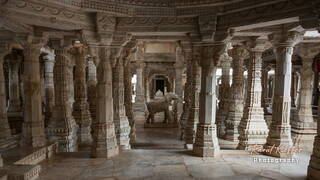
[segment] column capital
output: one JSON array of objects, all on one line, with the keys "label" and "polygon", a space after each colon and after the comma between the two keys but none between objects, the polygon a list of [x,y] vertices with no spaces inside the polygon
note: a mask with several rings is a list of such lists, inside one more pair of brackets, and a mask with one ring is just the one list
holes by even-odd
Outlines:
[{"label": "column capital", "polygon": [[286,31],[288,32],[275,33],[268,36],[269,39],[272,44],[276,47],[280,46],[289,47],[293,47],[297,44],[303,40],[303,33],[294,31]]},{"label": "column capital", "polygon": [[296,50],[296,53],[304,59],[312,59],[312,61],[314,57],[320,53],[320,44],[318,43],[302,43],[300,44],[299,44]]},{"label": "column capital", "polygon": [[221,60],[221,56],[223,55],[227,48],[227,44],[223,42],[218,42],[214,43],[207,43],[202,45],[202,56],[200,64],[203,68],[214,66],[216,66]]},{"label": "column capital", "polygon": [[75,43],[73,46],[68,49],[68,52],[73,55],[79,55],[83,57],[89,54],[89,52],[88,47],[80,43]]},{"label": "column capital", "polygon": [[268,41],[264,39],[258,39],[254,38],[254,39],[245,42],[245,45],[249,51],[254,52],[261,52],[261,53],[272,47],[272,44]]},{"label": "column capital", "polygon": [[247,49],[246,50],[245,46],[239,45],[234,45],[236,46],[232,46],[234,47],[228,51],[228,53],[233,59],[234,62],[237,59],[245,59],[249,57],[249,53]]}]

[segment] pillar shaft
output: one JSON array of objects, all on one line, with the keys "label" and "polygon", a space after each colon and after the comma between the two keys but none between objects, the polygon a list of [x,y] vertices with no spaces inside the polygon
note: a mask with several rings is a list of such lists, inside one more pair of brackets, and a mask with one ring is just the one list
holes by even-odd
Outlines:
[{"label": "pillar shaft", "polygon": [[145,106],[146,100],[145,96],[144,79],[144,70],[145,66],[146,66],[144,62],[140,62],[137,64],[136,75],[137,79],[136,86],[136,94],[134,108],[135,116],[140,120],[144,120],[145,118],[145,110],[146,112]]},{"label": "pillar shaft", "polygon": [[225,134],[225,123],[226,117],[228,113],[229,108],[229,104],[230,86],[230,76],[231,62],[232,58],[225,52],[222,58],[221,64],[222,68],[221,85],[219,89],[219,97],[220,95],[219,107],[217,113],[217,125],[218,137],[223,137]]},{"label": "pillar shaft", "polygon": [[220,149],[217,136],[216,125],[216,72],[217,68],[215,66],[219,62],[221,54],[219,53],[227,47],[223,44],[219,44],[210,46],[204,46],[202,51],[203,55],[201,61],[201,86],[200,97],[199,122],[197,126],[196,136],[195,141],[193,147],[193,151],[197,156],[206,157],[213,157],[219,155]]},{"label": "pillar shaft", "polygon": [[51,119],[48,126],[47,131],[48,136],[50,140],[59,142],[59,150],[63,152],[72,152],[78,150],[77,135],[78,127],[72,114],[72,97],[70,82],[70,76],[72,76],[73,66],[72,67],[71,57],[69,53],[69,48],[62,47],[55,48],[56,57],[56,61],[54,69],[55,99],[55,104]]},{"label": "pillar shaft", "polygon": [[5,139],[11,137],[11,132],[8,121],[7,114],[6,101],[5,82],[3,67],[4,58],[7,53],[9,53],[9,51],[4,51],[6,52],[0,52],[0,140],[3,139]]},{"label": "pillar shaft", "polygon": [[89,144],[92,142],[91,131],[91,118],[89,110],[89,105],[87,101],[87,94],[86,71],[86,56],[88,52],[87,48],[82,45],[75,45],[71,50],[71,52],[76,63],[75,62],[74,83],[74,89],[75,101],[73,105],[73,115],[79,127],[78,136],[80,144],[81,143],[85,144]]},{"label": "pillar shaft", "polygon": [[[88,95],[89,109],[91,117],[91,123],[96,122],[96,104],[97,98],[96,100],[97,77],[97,69],[95,64],[93,58],[89,58],[88,61],[88,74],[87,85],[88,89],[87,93]],[[99,57],[94,57],[97,58]]]},{"label": "pillar shaft", "polygon": [[46,97],[46,116],[45,118],[46,120],[47,125],[51,118],[55,102],[54,95],[54,73],[55,55],[52,49],[51,51],[47,52],[48,54],[48,55],[44,57],[44,85]]},{"label": "pillar shaft", "polygon": [[34,43],[25,45],[24,54],[24,94],[25,98],[24,113],[24,120],[22,132],[22,144],[27,145],[31,145],[34,147],[40,147],[46,145],[46,139],[44,125],[44,121],[42,113],[42,106],[41,89],[40,68],[40,64],[39,60],[42,44],[43,43],[39,43],[32,44]]},{"label": "pillar shaft", "polygon": [[124,98],[126,111],[126,115],[128,118],[129,124],[131,129],[130,132],[130,142],[134,142],[136,136],[135,119],[133,111],[132,94],[132,84],[131,79],[132,81],[131,63],[129,61],[128,63],[129,59],[124,65]]},{"label": "pillar shaft", "polygon": [[8,112],[20,112],[21,110],[20,90],[19,85],[19,70],[21,61],[21,57],[20,57],[17,55],[12,54],[11,56],[12,58],[10,59],[9,80],[9,103]]},{"label": "pillar shaft", "polygon": [[231,94],[230,98],[229,109],[225,124],[226,126],[226,130],[225,134],[224,139],[234,142],[236,145],[238,142],[238,138],[239,134],[238,129],[239,124],[243,115],[243,108],[244,95],[242,90],[244,86],[244,79],[243,75],[244,71],[243,72],[244,59],[248,57],[249,54],[247,50],[242,46],[236,46],[231,50],[229,51],[230,55],[233,59],[232,65],[233,69],[232,83],[231,90]]},{"label": "pillar shaft", "polygon": [[96,116],[96,120],[92,123],[93,135],[93,144],[91,150],[91,157],[106,157],[108,158],[119,154],[119,149],[117,143],[117,139],[115,134],[115,130],[113,114],[113,98],[112,91],[113,93],[112,84],[112,77],[111,52],[109,48],[101,48],[99,57],[101,61],[98,66],[97,72],[98,76],[97,92]]},{"label": "pillar shaft", "polygon": [[199,99],[201,80],[201,68],[198,64],[198,58],[197,60],[195,56],[193,56],[191,64],[191,71],[190,90],[190,99],[189,112],[188,119],[186,123],[184,136],[186,148],[191,149],[193,145],[195,139],[197,124],[199,121]]},{"label": "pillar shaft", "polygon": [[261,97],[262,91],[261,80],[262,68],[261,70],[262,64],[262,51],[254,49],[252,49],[250,55],[250,61],[248,69],[248,83],[246,103],[243,116],[239,125],[239,140],[238,149],[245,149],[251,145],[257,145],[255,144],[261,145],[265,144],[268,132],[268,128],[266,122],[264,118],[264,114],[263,109],[261,105]]},{"label": "pillar shaft", "polygon": [[[294,45],[299,41],[301,37],[298,33],[294,32],[290,32],[286,35],[278,34],[271,36],[272,41],[274,46],[274,51],[276,58],[275,83],[274,95],[273,108],[272,121],[270,127],[270,129],[265,147],[267,149],[271,149],[271,147],[275,147],[280,147],[285,146],[289,148],[292,147],[291,130],[290,121],[290,117],[291,99],[290,94],[291,86],[292,62],[291,62],[293,50]],[[276,150],[276,148],[273,148],[272,152],[266,154],[277,157],[283,157],[290,156],[290,154],[281,152]]]},{"label": "pillar shaft", "polygon": [[314,57],[320,52],[320,48],[311,44],[300,44],[297,50],[298,54],[302,57],[302,63],[300,87],[300,92],[298,98],[299,98],[298,103],[297,110],[291,122],[293,139],[295,145],[298,145],[312,147],[313,140],[316,133],[316,122],[313,117],[312,110],[313,85],[314,81],[314,74],[312,66],[314,61]]},{"label": "pillar shaft", "polygon": [[268,96],[270,89],[269,82],[268,84],[269,80],[269,75],[268,77],[269,68],[268,68],[266,63],[262,62],[263,66],[262,64],[262,73],[261,78],[262,90],[261,101],[264,112],[264,114],[268,114],[268,106],[269,108]]},{"label": "pillar shaft", "polygon": [[124,103],[124,59],[120,58],[117,62],[115,67],[113,71],[113,91],[114,113],[114,121],[116,129],[116,134],[118,142],[118,146],[119,145],[121,149],[130,149],[130,127],[128,119],[126,115],[126,109]]}]

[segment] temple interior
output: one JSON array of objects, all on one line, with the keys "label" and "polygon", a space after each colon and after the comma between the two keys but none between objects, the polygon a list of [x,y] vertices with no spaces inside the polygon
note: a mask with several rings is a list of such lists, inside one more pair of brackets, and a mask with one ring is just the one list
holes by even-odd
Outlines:
[{"label": "temple interior", "polygon": [[0,180],[109,180],[136,179],[183,180],[188,179],[247,180],[320,180],[320,75],[320,0],[0,0]]}]

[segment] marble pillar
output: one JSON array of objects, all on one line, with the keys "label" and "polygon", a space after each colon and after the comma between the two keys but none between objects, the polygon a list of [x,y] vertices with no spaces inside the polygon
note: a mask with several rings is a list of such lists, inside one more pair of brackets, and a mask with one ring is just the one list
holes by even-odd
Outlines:
[{"label": "marble pillar", "polygon": [[44,124],[44,118],[42,114],[42,105],[41,88],[40,67],[40,63],[39,59],[41,51],[41,47],[45,44],[40,41],[39,39],[40,43],[27,43],[23,51],[24,55],[24,93],[25,97],[24,114],[24,121],[22,129],[22,145],[31,145],[34,147],[41,147],[46,145],[46,140]]},{"label": "marble pillar", "polygon": [[130,142],[134,142],[136,137],[135,116],[134,118],[132,96],[133,85],[132,87],[132,75],[130,59],[127,59],[127,60],[124,65],[124,98],[126,111],[126,115],[128,118],[129,124],[131,129],[130,130]]},{"label": "marble pillar", "polygon": [[3,65],[4,61],[4,57],[8,54],[10,50],[9,51],[8,47],[2,48],[1,46],[0,51],[0,140],[9,138],[10,136],[11,138],[11,132],[10,127],[8,121],[7,114],[6,101],[5,82]]},{"label": "marble pillar", "polygon": [[187,67],[186,72],[187,70],[186,77],[186,82],[184,88],[184,96],[183,111],[180,120],[180,127],[181,133],[180,138],[181,140],[185,140],[185,132],[189,115],[190,103],[191,87],[192,81],[191,83],[192,77],[192,69],[191,71],[192,65],[191,63],[192,59],[190,56],[191,52],[189,50],[188,53],[185,53],[188,55],[186,59],[187,63]]},{"label": "marble pillar", "polygon": [[139,62],[137,63],[136,74],[137,79],[136,88],[136,94],[134,106],[135,117],[140,120],[145,120],[145,110],[146,112],[145,106],[146,100],[145,95],[144,76],[144,70],[145,66],[146,66],[144,62]]},{"label": "marble pillar", "polygon": [[190,99],[189,112],[188,119],[186,123],[184,135],[185,144],[185,148],[190,149],[194,148],[193,147],[194,142],[196,133],[197,125],[199,121],[199,97],[201,85],[201,68],[199,64],[199,63],[201,56],[202,55],[198,53],[201,51],[201,47],[194,47],[192,57],[191,63],[191,67],[190,94]]},{"label": "marble pillar", "polygon": [[89,110],[89,105],[87,101],[87,94],[86,71],[86,63],[87,65],[86,57],[88,53],[88,48],[80,44],[75,44],[73,48],[70,51],[75,61],[74,82],[74,89],[75,101],[73,104],[73,115],[75,120],[79,127],[78,134],[78,139],[79,143],[84,144],[89,144],[92,142],[91,131],[91,118]]},{"label": "marble pillar", "polygon": [[217,68],[216,65],[219,62],[221,49],[225,49],[226,46],[223,44],[216,44],[218,45],[207,46],[203,46],[202,53],[203,53],[200,64],[201,66],[201,84],[199,108],[199,122],[197,126],[195,141],[193,147],[193,151],[195,155],[202,157],[213,157],[218,156],[220,152],[220,148],[217,135],[216,122],[216,99],[217,101],[216,92],[216,72]]},{"label": "marble pillar", "polygon": [[244,86],[244,74],[243,76],[244,70],[243,66],[244,64],[244,60],[249,57],[249,54],[247,50],[242,46],[237,45],[232,48],[234,49],[229,50],[229,54],[232,58],[233,60],[232,64],[233,70],[232,82],[230,99],[229,104],[229,109],[227,117],[225,122],[226,130],[224,138],[225,139],[234,143],[235,145],[238,144],[238,138],[239,134],[238,129],[239,124],[243,116],[243,109],[244,95],[242,90]]},{"label": "marble pillar", "polygon": [[219,107],[217,113],[217,127],[218,137],[222,138],[225,134],[225,123],[226,117],[228,113],[229,108],[229,104],[230,86],[230,73],[232,58],[228,55],[227,50],[223,55],[221,59],[222,74],[221,79],[221,85],[219,88],[219,95],[220,99],[218,107]]},{"label": "marble pillar", "polygon": [[49,140],[59,142],[59,151],[64,152],[72,152],[77,151],[78,147],[78,141],[77,132],[79,128],[75,121],[74,117],[72,115],[72,97],[70,81],[70,76],[72,76],[73,65],[72,60],[72,56],[70,53],[70,48],[67,46],[62,46],[58,45],[54,47],[56,56],[54,70],[54,85],[55,103],[51,119],[48,124],[47,133]]},{"label": "marble pillar", "polygon": [[176,111],[176,117],[175,121],[178,122],[178,121],[181,117],[183,109],[183,86],[182,77],[184,69],[184,65],[183,64],[175,63],[174,68],[175,66],[175,94],[177,94],[179,98],[175,103]]},{"label": "marble pillar", "polygon": [[[89,57],[88,60],[88,72],[87,87],[88,91],[87,92],[89,107],[89,109],[91,117],[91,128],[93,122],[96,122],[96,100],[97,102],[96,96],[97,78],[97,70],[96,65],[94,59],[99,57],[94,56],[96,57]],[[91,130],[92,132],[92,127]]]},{"label": "marble pillar", "polygon": [[246,103],[243,115],[238,128],[239,134],[239,143],[237,149],[245,150],[247,148],[252,145],[264,145],[269,131],[266,122],[264,118],[264,112],[261,104],[262,84],[261,86],[262,66],[262,53],[265,47],[264,43],[254,42],[256,44],[252,46],[254,47],[250,47],[250,58],[248,66],[248,81]]},{"label": "marble pillar", "polygon": [[19,85],[19,72],[20,66],[22,59],[23,58],[16,54],[12,54],[11,57],[12,57],[9,62],[10,66],[9,71],[9,101],[8,112],[20,112],[21,110],[20,90]]},{"label": "marble pillar", "polygon": [[44,84],[46,100],[46,108],[45,106],[46,111],[45,120],[46,124],[48,124],[51,118],[55,102],[54,95],[54,73],[55,55],[54,50],[49,49],[47,48],[45,52],[48,54],[45,56],[44,57]]},{"label": "marble pillar", "polygon": [[92,123],[93,139],[93,143],[91,149],[91,156],[95,158],[100,158],[104,157],[109,158],[119,154],[119,150],[117,140],[115,133],[115,130],[113,114],[113,98],[112,91],[113,93],[112,80],[112,66],[111,62],[112,54],[110,48],[102,47],[100,50],[99,57],[101,60],[99,64],[97,69],[98,81],[96,92],[97,97],[96,98],[96,120]]},{"label": "marble pillar", "polygon": [[[307,179],[310,180],[318,180],[320,176],[320,123],[319,119],[320,119],[318,116],[317,121],[317,134],[314,139],[313,147],[313,151],[310,160],[307,173]],[[320,114],[320,102],[319,100],[318,107],[318,114]]]},{"label": "marble pillar", "polygon": [[115,66],[113,69],[113,99],[114,107],[113,105],[114,111],[114,121],[118,145],[122,150],[130,149],[130,127],[129,123],[128,118],[126,115],[126,111],[124,103],[124,58],[120,57],[117,61]]},{"label": "marble pillar", "polygon": [[313,117],[312,110],[313,82],[314,84],[314,74],[312,66],[314,61],[314,57],[320,52],[320,47],[312,44],[304,44],[299,45],[297,52],[302,59],[301,80],[301,86],[298,104],[296,112],[291,122],[292,129],[291,130],[293,138],[294,145],[300,145],[305,146],[302,144],[306,143],[312,146],[313,141],[316,134],[316,122]]},{"label": "marble pillar", "polygon": [[262,62],[262,68],[261,81],[262,87],[261,104],[263,108],[264,112],[264,114],[268,114],[268,110],[269,104],[268,99],[268,95],[270,88],[268,81],[269,83],[269,77],[268,72],[269,74],[270,69],[267,64],[268,63]]},{"label": "marble pillar", "polygon": [[276,150],[284,147],[291,148],[293,144],[292,143],[291,134],[290,117],[291,99],[290,95],[291,85],[291,76],[292,64],[291,60],[292,58],[293,48],[298,42],[302,40],[301,34],[297,32],[288,32],[286,33],[273,34],[269,36],[269,37],[274,47],[274,51],[276,58],[275,83],[274,95],[273,108],[272,121],[270,126],[270,130],[268,134],[267,141],[264,147],[266,149],[270,149],[270,151],[265,154],[276,157],[289,157],[292,155],[285,152]]}]

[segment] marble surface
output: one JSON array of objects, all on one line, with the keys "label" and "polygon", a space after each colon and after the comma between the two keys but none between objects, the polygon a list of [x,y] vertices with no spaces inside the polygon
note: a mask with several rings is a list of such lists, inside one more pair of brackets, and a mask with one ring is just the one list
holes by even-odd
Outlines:
[{"label": "marble surface", "polygon": [[270,158],[263,155],[251,155],[249,152],[237,150],[222,150],[221,156],[217,158],[201,158],[193,156],[191,151],[183,150],[183,142],[178,140],[178,136],[179,132],[175,129],[143,129],[138,126],[137,137],[137,143],[133,145],[133,150],[122,151],[120,155],[110,159],[99,158],[95,159],[90,158],[90,152],[84,147],[80,152],[66,153],[61,153],[51,160],[41,163],[43,170],[40,176],[40,180],[55,180],[59,179],[68,180],[82,180],[141,179],[178,180],[199,179],[236,180],[301,180],[306,178],[307,170],[310,154],[306,153],[299,154],[294,157],[299,159],[299,163],[261,163],[253,162],[253,158]]}]

